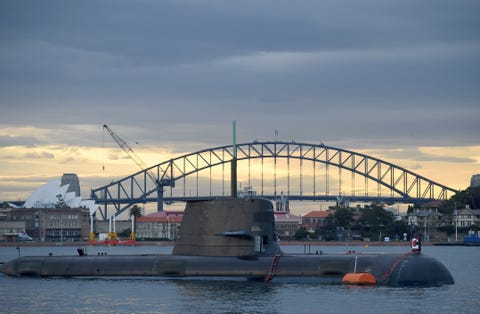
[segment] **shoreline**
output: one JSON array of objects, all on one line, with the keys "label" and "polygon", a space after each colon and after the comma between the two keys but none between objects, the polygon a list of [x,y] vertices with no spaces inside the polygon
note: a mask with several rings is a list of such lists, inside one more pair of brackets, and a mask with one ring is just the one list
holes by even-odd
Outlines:
[{"label": "shoreline", "polygon": [[[289,246],[293,245],[304,246],[401,246],[410,247],[410,241],[392,241],[388,242],[376,241],[277,241],[278,245],[283,246]],[[65,246],[105,246],[105,244],[92,244],[87,241],[80,242],[6,242],[0,243],[0,247],[13,247],[17,246],[20,247]],[[169,241],[137,241],[136,243],[129,246],[173,246],[175,242]],[[438,245],[446,244],[442,242],[423,242],[422,246]],[[460,245],[460,243],[451,242],[447,245]],[[118,246],[126,246],[121,244]]]}]

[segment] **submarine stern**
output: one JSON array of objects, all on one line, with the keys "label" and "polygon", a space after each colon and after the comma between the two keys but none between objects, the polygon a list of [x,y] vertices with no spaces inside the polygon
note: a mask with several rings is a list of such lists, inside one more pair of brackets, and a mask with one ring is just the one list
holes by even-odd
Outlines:
[{"label": "submarine stern", "polygon": [[421,254],[409,254],[406,258],[401,261],[394,269],[389,279],[389,286],[432,286],[451,285],[455,283],[453,277],[446,267],[439,261],[431,257]]},{"label": "submarine stern", "polygon": [[368,262],[366,266],[362,271],[366,271],[371,273],[375,276],[377,283],[385,285],[397,287],[412,286],[431,286],[450,285],[455,283],[451,274],[447,268],[439,261],[434,258],[424,254],[407,252],[403,254],[382,254],[372,257]]}]

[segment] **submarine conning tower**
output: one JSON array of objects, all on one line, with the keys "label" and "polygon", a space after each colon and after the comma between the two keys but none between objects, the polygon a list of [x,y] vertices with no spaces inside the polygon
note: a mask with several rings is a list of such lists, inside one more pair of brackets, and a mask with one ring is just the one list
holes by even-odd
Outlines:
[{"label": "submarine conning tower", "polygon": [[220,256],[243,257],[270,256],[281,253],[274,234],[274,218],[273,205],[269,200],[258,198],[231,198],[202,201],[187,202],[182,224],[178,238],[173,249],[173,255],[200,256]]}]

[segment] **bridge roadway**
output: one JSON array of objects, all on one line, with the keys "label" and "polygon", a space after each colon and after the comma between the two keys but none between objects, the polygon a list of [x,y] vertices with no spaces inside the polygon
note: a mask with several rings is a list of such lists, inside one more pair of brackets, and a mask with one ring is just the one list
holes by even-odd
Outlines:
[{"label": "bridge roadway", "polygon": [[[404,203],[408,204],[415,203],[423,203],[436,200],[436,199],[421,198],[421,199],[398,197],[374,196],[354,196],[342,195],[342,199],[346,201],[364,203],[381,202],[389,204],[398,203]],[[198,201],[202,201],[216,199],[224,199],[232,197],[230,196],[191,196],[189,197],[176,196],[172,197],[164,197],[164,204],[179,202]],[[291,195],[287,197],[289,201],[329,201],[334,202],[338,200],[339,196],[321,196]],[[153,197],[149,197],[142,200],[134,200],[134,204],[139,203],[152,203],[157,201],[157,198]],[[280,199],[280,195],[256,195],[255,197],[263,198],[275,201]],[[118,203],[126,204],[132,200],[126,199],[120,199]],[[97,201],[98,204],[110,204],[110,201],[106,202],[101,201]]]}]

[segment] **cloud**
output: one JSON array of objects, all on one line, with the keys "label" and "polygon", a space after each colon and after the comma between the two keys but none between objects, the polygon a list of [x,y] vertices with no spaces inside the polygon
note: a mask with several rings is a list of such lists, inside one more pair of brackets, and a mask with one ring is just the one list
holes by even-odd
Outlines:
[{"label": "cloud", "polygon": [[[451,148],[448,149],[440,147],[404,147],[388,150],[389,149],[376,150],[369,150],[368,154],[380,156],[385,160],[415,160],[423,162],[437,162],[460,163],[476,163],[476,159],[462,156],[455,156],[455,151],[452,152]],[[413,169],[421,169],[421,163],[417,163],[409,168]]]},{"label": "cloud", "polygon": [[24,154],[24,158],[35,159],[53,159],[55,158],[54,154],[47,152],[28,152]]},{"label": "cloud", "polygon": [[39,142],[37,138],[31,137],[17,137],[6,135],[0,135],[0,147],[11,146],[22,146],[31,147],[35,146]]},{"label": "cloud", "polygon": [[[102,129],[104,123],[110,125],[134,150],[180,154],[232,143],[231,122],[237,120],[238,142],[273,140],[278,129],[280,140],[317,143],[356,150],[372,150],[380,155],[403,160],[440,161],[464,164],[474,161],[472,156],[430,153],[417,147],[462,147],[478,144],[480,107],[479,98],[480,41],[478,36],[480,3],[463,1],[453,3],[446,1],[304,1],[301,5],[284,0],[228,2],[222,1],[86,1],[71,3],[49,0],[39,1],[0,1],[0,125],[0,146],[4,148],[19,146],[49,148],[31,153],[30,157],[63,160],[62,166],[74,165],[73,160],[102,159],[94,148],[114,148],[118,153],[109,152],[105,159],[121,162],[122,151]],[[90,156],[77,155],[88,148]]]}]

